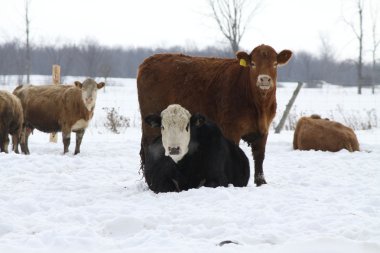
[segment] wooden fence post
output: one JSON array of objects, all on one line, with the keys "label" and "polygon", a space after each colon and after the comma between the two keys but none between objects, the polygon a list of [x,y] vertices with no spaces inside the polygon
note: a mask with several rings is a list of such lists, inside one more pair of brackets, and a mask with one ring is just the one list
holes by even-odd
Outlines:
[{"label": "wooden fence post", "polygon": [[281,119],[280,120],[279,124],[275,127],[275,133],[280,133],[284,125],[289,113],[300,90],[303,84],[303,82],[298,82],[298,84],[291,98],[286,106],[286,108]]},{"label": "wooden fence post", "polygon": [[[58,65],[53,65],[52,68],[52,79],[53,85],[59,85],[60,83],[60,66]],[[57,143],[58,139],[58,136],[56,132],[54,132],[50,134],[50,139],[49,137],[50,142],[52,142]]]}]

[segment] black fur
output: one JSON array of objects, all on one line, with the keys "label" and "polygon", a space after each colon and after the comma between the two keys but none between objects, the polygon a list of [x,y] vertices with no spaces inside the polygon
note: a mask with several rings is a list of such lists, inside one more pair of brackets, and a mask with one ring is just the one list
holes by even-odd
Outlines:
[{"label": "black fur", "polygon": [[145,166],[144,175],[149,188],[156,193],[161,192],[169,192],[185,190],[202,186],[210,187],[227,186],[232,183],[235,186],[242,187],[247,185],[250,175],[249,162],[244,152],[235,144],[224,137],[216,124],[208,120],[203,116],[199,114],[194,114],[190,120],[190,133],[191,135],[188,153],[176,164],[170,157],[165,156],[161,138],[159,136],[145,151]]}]

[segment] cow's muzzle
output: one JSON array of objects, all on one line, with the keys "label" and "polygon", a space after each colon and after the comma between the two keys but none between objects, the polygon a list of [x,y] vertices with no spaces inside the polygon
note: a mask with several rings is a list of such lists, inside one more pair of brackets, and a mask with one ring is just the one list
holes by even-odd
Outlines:
[{"label": "cow's muzzle", "polygon": [[169,155],[179,155],[180,153],[180,147],[178,146],[176,147],[170,147],[168,148],[169,152]]},{"label": "cow's muzzle", "polygon": [[257,79],[257,86],[261,89],[266,90],[270,89],[273,85],[273,79],[268,75],[259,75]]}]

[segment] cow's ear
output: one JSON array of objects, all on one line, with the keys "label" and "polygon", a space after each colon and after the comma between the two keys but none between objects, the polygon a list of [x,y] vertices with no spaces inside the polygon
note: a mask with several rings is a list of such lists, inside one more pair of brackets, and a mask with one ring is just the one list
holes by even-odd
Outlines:
[{"label": "cow's ear", "polygon": [[190,122],[192,126],[200,127],[201,126],[205,123],[206,119],[205,116],[202,115],[198,113],[193,115],[192,115],[190,119]]},{"label": "cow's ear", "polygon": [[83,87],[83,84],[81,82],[77,81],[74,82],[74,83],[76,87],[81,88]]},{"label": "cow's ear", "polygon": [[239,60],[239,64],[244,67],[247,67],[249,65],[250,61],[250,57],[246,52],[242,51],[238,51],[236,54],[237,59]]},{"label": "cow's ear", "polygon": [[284,50],[280,52],[277,56],[277,61],[278,65],[283,65],[287,63],[291,57],[292,55],[292,51],[288,50]]},{"label": "cow's ear", "polygon": [[148,116],[144,118],[144,121],[149,125],[154,128],[158,128],[161,127],[161,116],[160,116],[156,114],[149,114]]},{"label": "cow's ear", "polygon": [[105,83],[103,82],[101,82],[97,84],[97,89],[100,89],[104,87],[105,85]]}]

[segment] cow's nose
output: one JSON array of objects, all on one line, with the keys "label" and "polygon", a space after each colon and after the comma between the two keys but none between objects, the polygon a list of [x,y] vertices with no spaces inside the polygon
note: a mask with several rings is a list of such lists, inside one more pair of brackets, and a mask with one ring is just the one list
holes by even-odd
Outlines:
[{"label": "cow's nose", "polygon": [[180,147],[178,146],[176,147],[171,147],[167,148],[169,149],[169,154],[172,155],[179,155],[180,153]]},{"label": "cow's nose", "polygon": [[271,80],[271,78],[267,76],[261,76],[260,78],[260,82],[265,83],[269,83]]}]

